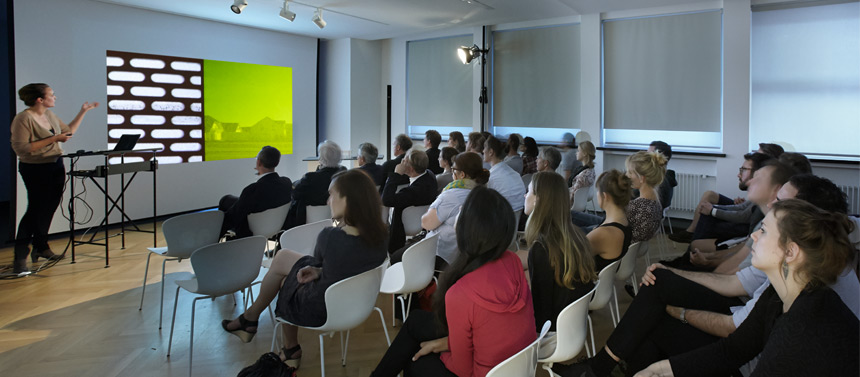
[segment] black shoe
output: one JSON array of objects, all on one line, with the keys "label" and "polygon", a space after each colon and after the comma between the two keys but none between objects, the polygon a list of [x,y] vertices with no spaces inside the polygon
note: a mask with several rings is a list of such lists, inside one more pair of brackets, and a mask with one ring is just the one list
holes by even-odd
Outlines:
[{"label": "black shoe", "polygon": [[628,294],[630,297],[635,298],[636,294],[634,290],[632,285],[628,284],[626,284],[624,288],[625,288],[625,290]]},{"label": "black shoe", "polygon": [[31,262],[36,263],[40,257],[50,260],[57,260],[62,259],[62,255],[58,255],[54,253],[49,249],[44,249],[46,250],[36,251],[34,250],[31,254]]},{"label": "black shoe", "polygon": [[673,241],[679,243],[691,243],[692,241],[693,234],[685,230],[681,230],[668,235],[668,238]]},{"label": "black shoe", "polygon": [[244,343],[249,343],[257,333],[258,321],[252,321],[246,320],[243,314],[242,314],[236,319],[239,323],[239,328],[232,330],[228,329],[229,324],[233,321],[229,320],[222,320],[222,328],[226,331],[230,333],[239,337]]},{"label": "black shoe", "polygon": [[27,273],[31,272],[30,271],[27,264],[26,259],[18,259],[14,261],[13,268],[13,272],[16,274]]}]

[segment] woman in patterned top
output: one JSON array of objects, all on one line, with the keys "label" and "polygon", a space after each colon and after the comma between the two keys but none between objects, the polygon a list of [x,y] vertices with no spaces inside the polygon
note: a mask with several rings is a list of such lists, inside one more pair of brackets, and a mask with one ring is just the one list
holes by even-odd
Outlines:
[{"label": "woman in patterned top", "polygon": [[534,138],[530,137],[525,137],[523,144],[520,148],[522,152],[523,168],[523,175],[537,172],[537,157],[539,153],[539,149]]},{"label": "woman in patterned top", "polygon": [[579,147],[577,153],[577,160],[581,162],[582,166],[576,168],[572,177],[569,192],[572,205],[574,196],[575,191],[582,189],[588,190],[594,183],[596,177],[594,169],[594,160],[596,156],[596,150],[594,145],[589,141],[584,141],[579,144]]},{"label": "woman in patterned top", "polygon": [[655,188],[661,184],[665,175],[667,160],[663,155],[655,152],[640,151],[628,157],[625,163],[627,170],[626,174],[631,179],[633,188],[639,190],[640,196],[629,202],[627,209],[627,217],[633,233],[632,243],[649,240],[654,234],[662,221],[662,208]]}]

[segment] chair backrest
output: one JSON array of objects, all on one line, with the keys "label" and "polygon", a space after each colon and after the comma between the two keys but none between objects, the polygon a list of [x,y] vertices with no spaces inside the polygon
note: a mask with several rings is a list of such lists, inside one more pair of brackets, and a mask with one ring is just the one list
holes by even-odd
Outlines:
[{"label": "chair backrest", "polygon": [[571,207],[571,211],[580,212],[584,212],[588,201],[588,195],[589,189],[583,188],[579,188],[574,193],[574,201]]},{"label": "chair backrest", "polygon": [[220,232],[224,217],[224,212],[218,211],[208,211],[185,214],[173,217],[164,221],[162,225],[162,232],[168,247],[167,253],[165,255],[170,257],[189,258],[193,252],[203,246],[217,243],[221,236]]},{"label": "chair backrest", "polygon": [[331,219],[331,210],[328,205],[312,206],[308,205],[310,206],[306,206],[306,223],[311,223],[327,219]]},{"label": "chair backrest", "polygon": [[526,174],[521,177],[526,191],[528,191],[528,186],[530,183],[532,179],[533,174],[531,173],[527,174]]},{"label": "chair backrest", "polygon": [[196,250],[191,256],[190,260],[197,280],[198,288],[196,293],[213,296],[219,296],[233,293],[249,286],[259,274],[263,255],[260,251],[266,245],[266,238],[262,236],[253,236],[202,247]]},{"label": "chair backrest", "polygon": [[548,331],[551,325],[551,321],[546,321],[543,326],[536,340],[522,350],[497,365],[488,372],[486,377],[534,377],[537,368],[538,356],[538,349],[541,341]]},{"label": "chair backrest", "polygon": [[641,242],[637,242],[629,245],[627,252],[621,260],[618,269],[616,273],[615,279],[619,281],[626,281],[632,274],[635,268],[636,260],[639,255],[639,250],[641,246]]},{"label": "chair backrest", "polygon": [[422,229],[421,220],[422,215],[426,213],[429,209],[429,204],[424,206],[412,206],[404,208],[401,216],[406,236],[414,236],[421,232]]},{"label": "chair backrest", "polygon": [[294,227],[284,232],[280,238],[280,247],[286,249],[291,250],[306,255],[313,255],[313,253],[319,233],[327,226],[332,226],[331,220],[323,220]]},{"label": "chair backrest", "polygon": [[540,354],[550,354],[538,361],[542,362],[560,362],[572,359],[579,354],[585,343],[586,336],[588,332],[587,327],[588,307],[595,292],[596,286],[588,293],[567,306],[559,314],[556,321],[556,329],[557,331],[554,335],[554,350],[541,350]]},{"label": "chair backrest", "polygon": [[401,291],[406,292],[414,292],[425,288],[433,277],[438,239],[438,234],[424,238],[424,239],[412,245],[404,252],[401,263],[404,271],[405,282]]},{"label": "chair backrest", "polygon": [[621,261],[614,261],[598,273],[598,281],[595,287],[595,293],[593,298],[589,305],[589,310],[595,310],[603,308],[609,301],[614,291],[614,281],[616,272]]},{"label": "chair backrest", "polygon": [[370,314],[374,307],[378,296],[384,271],[388,266],[388,258],[380,266],[365,272],[340,281],[327,288],[325,294],[325,301],[327,313],[326,323],[315,329],[323,331],[344,331],[356,327],[365,321]]},{"label": "chair backrest", "polygon": [[281,206],[273,208],[260,212],[248,214],[247,218],[249,227],[253,235],[261,235],[267,238],[269,238],[278,233],[282,228],[292,203],[288,203]]},{"label": "chair backrest", "polygon": [[588,189],[588,194],[587,201],[589,201],[589,202],[594,200],[594,196],[596,192],[596,188],[594,184],[592,184]]}]

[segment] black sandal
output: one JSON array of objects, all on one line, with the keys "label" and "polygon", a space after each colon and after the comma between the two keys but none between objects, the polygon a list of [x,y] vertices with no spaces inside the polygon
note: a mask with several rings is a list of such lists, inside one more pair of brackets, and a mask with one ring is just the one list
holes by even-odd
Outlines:
[{"label": "black sandal", "polygon": [[301,358],[301,354],[295,358],[291,357],[296,353],[301,351],[301,345],[297,345],[293,347],[288,349],[286,347],[282,347],[281,350],[283,352],[284,358],[282,361],[287,366],[298,369],[300,364]]},{"label": "black sandal", "polygon": [[[227,326],[233,321],[229,320],[222,320],[222,327],[226,331],[230,333],[239,337],[243,342],[247,343],[251,341],[257,332],[256,328],[258,325],[258,321],[249,321],[245,319],[243,314],[236,318],[239,322],[239,328],[235,330],[229,330]],[[250,326],[255,328],[253,330],[249,330]]]}]

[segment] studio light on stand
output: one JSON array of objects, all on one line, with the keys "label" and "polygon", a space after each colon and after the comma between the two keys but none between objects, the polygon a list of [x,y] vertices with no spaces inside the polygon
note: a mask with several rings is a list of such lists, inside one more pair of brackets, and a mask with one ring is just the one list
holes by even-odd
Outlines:
[{"label": "studio light on stand", "polygon": [[322,29],[326,26],[326,22],[323,20],[322,15],[322,10],[321,8],[317,8],[317,9],[313,17],[312,16],[312,21],[321,29]]},{"label": "studio light on stand", "polygon": [[484,50],[480,49],[476,44],[471,47],[462,46],[457,49],[457,55],[460,60],[463,64],[468,64],[472,61],[477,57],[479,57],[488,52],[488,50]]},{"label": "studio light on stand", "polygon": [[280,12],[280,17],[281,17],[291,22],[293,22],[296,17],[296,13],[293,12],[289,10],[289,1],[285,0],[284,3],[283,7]]},{"label": "studio light on stand", "polygon": [[240,14],[243,10],[248,4],[246,0],[234,0],[233,6],[232,4],[230,8],[236,14]]}]

